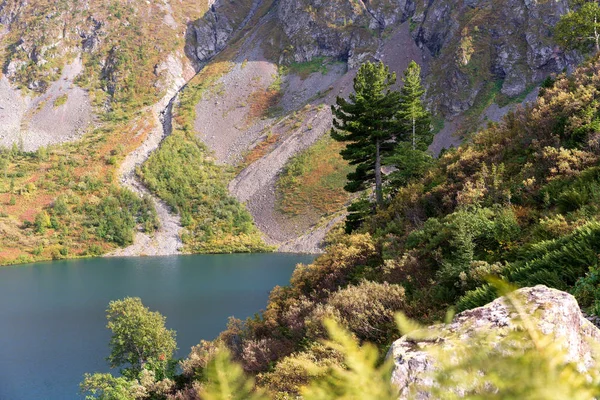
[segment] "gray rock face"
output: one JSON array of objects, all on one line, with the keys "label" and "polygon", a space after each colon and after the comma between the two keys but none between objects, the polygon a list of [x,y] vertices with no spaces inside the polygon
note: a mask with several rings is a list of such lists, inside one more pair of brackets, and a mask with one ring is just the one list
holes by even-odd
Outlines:
[{"label": "gray rock face", "polygon": [[[330,57],[346,61],[351,69],[370,57],[378,58],[391,30],[410,19],[412,37],[419,47],[433,56],[431,72],[434,77],[428,80],[430,97],[435,109],[446,116],[455,116],[471,108],[481,94],[490,90],[490,81],[502,81],[501,93],[510,97],[518,96],[541,81],[550,74],[574,67],[580,60],[576,54],[562,52],[552,41],[552,28],[568,9],[568,0],[537,2],[526,0],[432,0],[424,3],[413,0],[280,0],[274,6],[273,15],[278,28],[275,35],[283,34],[280,62],[306,62],[318,57]],[[198,63],[206,61],[226,47],[228,41],[255,7],[250,0],[241,1],[234,10],[223,0],[216,0],[203,18],[189,25],[187,54]]]},{"label": "gray rock face", "polygon": [[278,3],[277,10],[277,17],[294,51],[291,55],[292,60],[298,62],[309,61],[316,57],[330,57],[347,60],[351,68],[359,64],[367,54],[374,55],[381,42],[378,34],[387,28],[392,28],[407,20],[414,11],[415,3],[409,0],[368,0],[352,1],[338,0],[334,1],[314,0],[297,1],[293,0],[283,0]]},{"label": "gray rock face", "polygon": [[235,31],[241,28],[249,21],[256,9],[258,3],[252,0],[245,0],[238,2],[231,2],[227,0],[208,0],[208,10],[203,17],[189,24],[186,34],[186,46],[185,51],[189,58],[199,64],[203,63],[209,60],[225,48],[229,40]]},{"label": "gray rock face", "polygon": [[2,1],[0,1],[0,25],[4,25],[7,29],[12,22],[16,14],[18,13],[19,9],[27,5],[27,0],[19,3],[12,2],[5,0]]},{"label": "gray rock face", "polygon": [[[312,0],[281,0],[277,7],[277,17],[291,45],[291,60],[298,62],[309,61],[316,57],[323,56],[347,60],[352,68],[370,56],[375,56],[385,41],[384,30],[391,29],[410,19],[413,38],[418,45],[433,56],[432,69],[436,76],[429,81],[433,103],[445,115],[457,115],[471,108],[482,90],[493,80],[502,81],[501,93],[512,98],[521,94],[550,74],[574,67],[580,60],[576,54],[562,52],[552,41],[552,28],[568,9],[568,0],[558,0],[550,2],[535,2],[527,0],[433,0],[424,5],[413,0],[364,0],[357,2],[340,0],[334,1]],[[460,55],[468,51],[467,57]]]},{"label": "gray rock face", "polygon": [[192,53],[195,59],[199,62],[207,61],[223,49],[224,49],[230,36],[234,29],[226,15],[219,15],[216,7],[212,3],[210,9],[202,19],[196,21],[189,26],[188,32],[188,36],[191,40],[192,45],[188,47],[188,52]]},{"label": "gray rock face", "polygon": [[[294,51],[290,55],[293,61],[300,62],[310,61],[314,58],[323,56],[346,59],[351,58],[351,53],[360,47],[377,47],[377,42],[369,35],[369,29],[371,18],[366,15],[364,8],[354,7],[351,2],[343,1],[309,0],[305,1],[283,0],[277,5],[277,17]],[[363,27],[357,30],[355,26]],[[351,30],[355,34],[348,34]]]},{"label": "gray rock face", "polygon": [[[551,336],[564,345],[569,362],[576,362],[582,371],[594,365],[592,342],[600,341],[600,330],[584,317],[575,299],[567,293],[541,286],[525,288],[518,291],[526,313],[530,315],[536,315],[535,322],[541,333]],[[447,335],[460,336],[460,343],[468,344],[470,340],[478,334],[493,330],[502,335],[514,329],[514,321],[516,314],[512,308],[508,307],[503,297],[485,306],[459,314],[451,324],[444,326],[435,326],[428,329],[434,329],[441,338]],[[409,386],[416,384],[420,386],[431,387],[433,383],[427,374],[436,369],[435,363],[425,350],[428,346],[432,346],[433,341],[423,342],[416,342],[401,338],[393,344],[388,353],[388,357],[392,357],[394,362],[392,381],[400,390],[402,398],[406,398]],[[422,392],[417,398],[422,399],[431,399],[430,394]]]},{"label": "gray rock face", "polygon": [[[434,69],[442,71],[446,77],[431,81],[431,91],[441,112],[447,115],[455,115],[470,108],[478,95],[485,87],[485,81],[502,80],[501,94],[511,97],[519,95],[528,88],[540,82],[551,73],[560,73],[564,68],[571,69],[581,60],[576,54],[562,52],[553,42],[552,29],[560,18],[568,9],[568,1],[536,2],[525,0],[473,0],[461,2],[450,0],[435,0],[420,14],[413,17],[413,21],[419,23],[412,35],[420,46],[428,49],[435,58]],[[457,61],[458,55],[471,45],[473,53],[473,61],[462,65]],[[447,93],[464,94],[451,96]]]}]

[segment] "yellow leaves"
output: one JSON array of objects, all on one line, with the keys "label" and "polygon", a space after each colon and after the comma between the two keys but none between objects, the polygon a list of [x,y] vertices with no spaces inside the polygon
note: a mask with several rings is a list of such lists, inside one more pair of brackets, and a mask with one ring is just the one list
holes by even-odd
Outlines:
[{"label": "yellow leaves", "polygon": [[475,50],[472,36],[470,35],[468,27],[465,27],[461,33],[461,38],[460,43],[457,54],[458,62],[464,66],[468,65]]},{"label": "yellow leaves", "polygon": [[582,170],[594,164],[597,160],[597,156],[593,153],[575,149],[556,148],[547,146],[542,151],[540,157],[541,161],[548,165],[548,169],[551,174],[546,178],[549,181],[563,177],[569,177],[578,175]]}]

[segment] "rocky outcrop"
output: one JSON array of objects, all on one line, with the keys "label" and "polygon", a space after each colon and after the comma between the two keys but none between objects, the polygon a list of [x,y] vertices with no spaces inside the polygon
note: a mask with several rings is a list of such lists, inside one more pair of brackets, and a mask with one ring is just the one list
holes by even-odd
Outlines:
[{"label": "rocky outcrop", "polygon": [[407,20],[411,20],[411,36],[422,49],[433,56],[431,70],[434,74],[428,81],[433,105],[446,116],[457,115],[471,108],[481,94],[490,89],[489,83],[493,81],[501,82],[501,94],[510,97],[518,96],[551,74],[574,67],[580,60],[576,54],[562,52],[552,40],[552,28],[568,9],[568,0],[560,0],[549,2],[535,2],[527,0],[434,0],[424,4],[411,0],[367,0],[355,2],[343,0],[330,1],[314,0],[280,0],[277,5],[277,18],[287,38],[288,50],[282,56],[283,61],[306,62],[318,57],[331,57],[347,61],[352,68],[371,56],[376,57],[389,32]]},{"label": "rocky outcrop", "polygon": [[[409,386],[431,387],[433,383],[429,374],[435,370],[436,366],[435,362],[426,350],[431,346],[439,346],[441,342],[445,346],[468,346],[478,335],[493,331],[503,336],[515,329],[517,314],[503,297],[485,306],[458,314],[451,324],[443,326],[434,326],[429,328],[438,339],[430,339],[420,342],[405,337],[395,342],[389,351],[387,356],[393,358],[394,366],[392,381],[400,390],[402,399],[407,397]],[[527,315],[534,316],[533,320],[540,332],[546,335],[551,335],[555,342],[563,344],[567,357],[566,361],[578,363],[578,370],[584,371],[594,365],[593,342],[600,342],[600,330],[584,317],[574,297],[566,293],[540,285],[532,288],[525,288],[516,292]],[[431,399],[430,395],[425,391],[419,393],[417,399]],[[444,341],[444,337],[460,338],[450,343]]]},{"label": "rocky outcrop", "polygon": [[232,8],[231,1],[217,0],[208,0],[208,9],[202,18],[188,24],[188,28],[186,34],[186,55],[196,63],[200,64],[209,60],[225,48],[229,40],[235,31],[243,27],[248,21],[256,9],[258,3],[253,0],[236,1]]},{"label": "rocky outcrop", "polygon": [[378,48],[378,39],[373,36],[370,27],[379,27],[380,23],[368,11],[363,2],[352,2],[341,0],[334,1],[312,0],[301,1],[291,0],[283,0],[278,3],[277,16],[293,51],[285,56],[290,61],[303,62],[309,61],[317,57],[330,57],[347,60],[352,64],[363,58],[363,54],[372,52]]},{"label": "rocky outcrop", "polygon": [[419,46],[426,48],[435,57],[431,67],[436,77],[429,79],[431,95],[437,108],[446,115],[456,115],[472,107],[478,95],[487,90],[491,81],[501,82],[501,93],[510,97],[517,96],[539,83],[550,74],[574,67],[580,60],[576,54],[563,52],[553,43],[552,28],[568,9],[568,1],[537,2],[526,0],[475,0],[460,2],[449,0],[435,0],[414,15],[412,21],[417,24],[412,34]]}]

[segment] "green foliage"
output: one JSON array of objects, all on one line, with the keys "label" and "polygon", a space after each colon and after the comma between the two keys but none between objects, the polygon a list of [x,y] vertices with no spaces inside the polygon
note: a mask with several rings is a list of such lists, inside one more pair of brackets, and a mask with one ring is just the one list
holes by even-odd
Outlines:
[{"label": "green foliage", "polygon": [[572,49],[577,49],[585,51],[589,50],[591,45],[595,46],[596,52],[600,51],[600,6],[596,1],[578,0],[572,1],[577,9],[573,10],[562,16],[555,28],[555,36],[557,41],[567,48]]},{"label": "green foliage", "polygon": [[139,385],[123,377],[115,377],[109,373],[103,374],[98,373],[96,374],[85,374],[84,379],[80,386],[81,394],[86,394],[85,399],[90,400],[135,400],[140,398],[144,394]]},{"label": "green foliage", "polygon": [[433,166],[434,160],[432,156],[425,151],[418,149],[413,149],[411,142],[400,142],[397,146],[393,154],[385,160],[385,164],[394,166],[397,169],[388,175],[388,186],[389,190],[393,191],[399,188],[407,185],[412,181],[416,180],[424,176],[429,169]]},{"label": "green foliage", "polygon": [[340,153],[344,159],[349,161],[351,165],[356,166],[356,170],[348,175],[348,182],[344,189],[352,193],[366,190],[373,181],[375,185],[375,192],[377,204],[382,207],[383,201],[382,158],[391,153],[394,147],[393,137],[395,132],[395,123],[394,119],[398,111],[399,99],[399,93],[391,90],[396,81],[396,75],[390,72],[388,67],[382,63],[373,63],[367,62],[361,66],[354,80],[354,93],[350,94],[348,101],[338,96],[332,111],[334,116],[331,136],[337,141],[346,143],[346,147]]},{"label": "green foliage", "polygon": [[37,215],[34,222],[35,229],[37,233],[41,234],[45,233],[46,229],[52,227],[51,222],[49,214],[45,211],[43,211]]},{"label": "green foliage", "polygon": [[368,217],[374,213],[373,205],[367,195],[363,193],[360,198],[353,201],[347,209],[348,213],[345,223],[345,232],[349,234],[355,231],[362,226],[362,225],[368,218]]},{"label": "green foliage", "polygon": [[152,312],[144,306],[139,298],[126,298],[122,300],[110,302],[107,311],[108,327],[112,332],[110,343],[111,353],[108,360],[113,368],[120,367],[122,376],[116,377],[110,374],[97,373],[85,375],[80,387],[82,394],[86,394],[86,400],[117,400],[162,399],[166,398],[166,394],[172,391],[175,384],[171,379],[175,373],[175,361],[171,359],[176,348],[175,332],[165,328],[165,317],[157,312]]},{"label": "green foliage", "polygon": [[[600,223],[592,221],[568,235],[526,246],[517,252],[516,261],[511,263],[502,273],[502,277],[507,281],[523,287],[542,284],[564,290],[572,287],[579,281],[579,292],[589,305],[588,295],[583,295],[585,282],[578,279],[584,276],[588,270],[598,268],[598,255],[600,251]],[[469,292],[457,302],[457,309],[462,310],[483,305],[494,296],[494,289],[488,284]]]},{"label": "green foliage", "polygon": [[[356,169],[347,176],[348,182],[344,189],[350,192],[364,192],[373,182],[375,186],[375,199],[378,206],[382,208],[384,201],[383,187],[385,178],[390,180],[392,189],[408,184],[411,180],[422,177],[432,163],[432,159],[426,152],[433,139],[430,113],[426,110],[422,100],[425,91],[421,83],[421,67],[413,60],[404,73],[403,86],[400,92],[391,90],[391,86],[395,84],[396,78],[383,63],[366,63],[361,66],[354,80],[354,92],[347,101],[339,97],[332,109],[334,117],[331,135],[337,141],[346,143],[346,148],[339,153]],[[367,202],[368,198],[364,197],[350,207],[346,227],[348,233],[357,228],[370,212]],[[382,168],[385,164],[393,166],[395,170],[389,177],[383,177]]]},{"label": "green foliage", "polygon": [[243,369],[237,364],[232,363],[231,356],[228,350],[224,349],[220,349],[208,364],[206,371],[206,383],[200,394],[202,399],[207,400],[264,400],[268,398],[260,391],[255,391],[253,381],[244,375]]},{"label": "green foliage", "polygon": [[401,132],[396,139],[410,143],[412,151],[419,150],[423,152],[427,150],[433,139],[433,135],[431,127],[431,114],[426,109],[423,103],[423,98],[425,91],[421,83],[421,67],[414,61],[412,61],[404,72],[403,83],[400,93],[400,108],[398,112],[398,116]]},{"label": "green foliage", "polygon": [[214,163],[204,144],[194,137],[179,131],[166,138],[158,151],[152,154],[139,172],[147,186],[181,215],[182,224],[188,233],[183,237],[188,249],[194,252],[218,253],[264,251],[268,248],[263,243],[250,215],[246,209],[229,194],[226,184],[230,173]]},{"label": "green foliage", "polygon": [[152,312],[144,306],[139,298],[127,298],[122,300],[110,302],[107,312],[108,327],[113,333],[110,341],[111,353],[108,359],[112,367],[120,367],[124,377],[135,378],[144,370],[152,371],[161,379],[172,375],[172,356],[176,349],[175,332],[165,327],[165,317],[157,312]]},{"label": "green foliage", "polygon": [[53,104],[53,108],[57,108],[65,104],[67,104],[66,103],[68,99],[68,94],[64,94],[56,98]]},{"label": "green foliage", "polygon": [[430,258],[435,267],[437,282],[445,286],[447,290],[454,292],[460,292],[484,282],[486,273],[497,273],[504,268],[500,266],[495,267],[487,265],[485,261],[494,261],[499,258],[494,254],[504,254],[506,247],[512,247],[512,243],[516,241],[520,232],[519,224],[510,208],[495,207],[491,208],[470,207],[460,209],[441,220],[432,217],[426,221],[422,229],[411,232],[407,239],[407,247],[418,249],[422,258]]},{"label": "green foliage", "polygon": [[328,67],[329,61],[324,57],[315,57],[310,61],[301,63],[295,62],[290,63],[290,65],[285,68],[283,72],[288,73],[299,75],[303,79],[305,79],[312,74],[319,72],[325,76],[328,72]]},{"label": "green foliage", "polygon": [[[92,204],[88,203],[84,207],[87,217],[87,222],[89,226],[93,226],[100,237],[107,241],[116,243],[121,246],[125,246],[133,243],[135,229],[138,223],[144,226],[147,232],[152,232],[157,229],[159,224],[157,215],[152,205],[146,200],[141,199],[131,192],[127,190],[113,187],[109,195],[105,197],[97,204]],[[65,209],[64,200],[59,200],[58,205],[54,210],[57,215],[65,215],[69,211]]]},{"label": "green foliage", "polygon": [[592,267],[588,273],[577,281],[572,291],[578,302],[581,307],[593,315],[600,316],[600,270],[596,267]]}]

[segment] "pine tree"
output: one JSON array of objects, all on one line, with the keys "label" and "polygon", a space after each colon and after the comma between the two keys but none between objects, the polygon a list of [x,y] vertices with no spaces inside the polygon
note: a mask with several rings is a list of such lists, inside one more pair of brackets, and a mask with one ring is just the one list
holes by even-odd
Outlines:
[{"label": "pine tree", "polygon": [[375,186],[376,201],[379,206],[383,206],[383,186],[382,159],[393,151],[395,144],[393,138],[396,128],[395,117],[399,110],[399,93],[389,89],[396,83],[396,75],[390,72],[388,67],[381,62],[375,63],[367,62],[361,66],[354,80],[354,93],[350,95],[348,100],[338,97],[336,103],[332,108],[334,117],[331,135],[333,139],[346,143],[346,148],[339,154],[357,168],[348,175],[348,182],[344,189],[352,193],[364,191],[374,182]]},{"label": "pine tree", "polygon": [[421,82],[421,68],[415,61],[411,61],[408,67],[404,72],[403,85],[400,95],[400,110],[398,114],[398,118],[402,129],[402,134],[399,139],[403,141],[409,141],[413,150],[417,150],[426,151],[433,138],[431,127],[431,115],[424,106],[422,99],[425,92]]},{"label": "pine tree", "polygon": [[385,160],[386,165],[394,166],[397,170],[388,176],[390,187],[395,188],[406,185],[412,179],[422,176],[432,163],[434,159],[426,152],[434,137],[431,127],[431,115],[423,103],[422,99],[425,93],[421,80],[421,67],[413,60],[404,72],[403,85],[400,94],[400,110],[397,116],[400,130],[396,137],[397,144],[392,155]]}]

